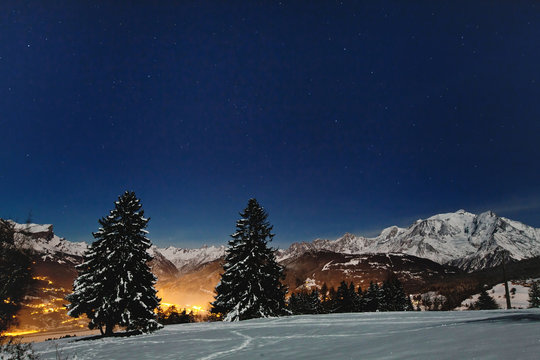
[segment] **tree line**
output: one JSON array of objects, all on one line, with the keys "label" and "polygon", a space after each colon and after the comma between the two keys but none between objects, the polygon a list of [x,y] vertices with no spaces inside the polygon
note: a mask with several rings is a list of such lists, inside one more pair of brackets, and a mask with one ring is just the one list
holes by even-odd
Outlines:
[{"label": "tree line", "polygon": [[391,274],[387,280],[383,282],[381,286],[375,282],[371,282],[368,288],[363,291],[361,287],[356,288],[353,282],[347,283],[343,280],[336,291],[333,287],[329,288],[324,283],[319,291],[317,288],[310,291],[303,291],[291,294],[287,304],[287,309],[293,314],[314,314],[337,313],[360,312],[391,311],[410,311],[414,310],[410,297],[405,294],[402,284],[394,274]]}]

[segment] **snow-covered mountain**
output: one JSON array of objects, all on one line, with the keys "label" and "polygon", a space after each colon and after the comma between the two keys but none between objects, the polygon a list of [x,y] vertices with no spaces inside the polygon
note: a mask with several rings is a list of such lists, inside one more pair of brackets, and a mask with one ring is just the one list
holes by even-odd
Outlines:
[{"label": "snow-covered mountain", "polygon": [[[401,228],[394,226],[384,229],[379,236],[372,238],[347,234],[335,240],[317,239],[311,242],[294,243],[287,249],[277,251],[278,261],[282,262],[288,259],[296,258],[307,252],[329,251],[344,254],[402,253],[428,259],[440,264],[446,264],[456,266],[464,270],[471,271],[499,265],[506,255],[509,259],[518,260],[540,256],[540,229],[531,227],[516,221],[501,217],[490,211],[476,215],[463,210],[452,213],[438,214],[424,220],[418,220],[407,228]],[[22,224],[14,223],[17,240],[30,239],[25,243],[44,256],[53,258],[57,255],[81,256],[88,245],[83,242],[74,243],[54,235],[52,225]],[[161,264],[164,272],[172,273],[171,262],[179,273],[187,273],[205,264],[221,258],[225,255],[225,246],[205,246],[195,249],[186,249],[170,246],[166,248],[152,247],[151,251],[156,261]]]},{"label": "snow-covered mountain", "polygon": [[[16,242],[24,247],[33,249],[42,260],[47,260],[61,263],[67,261],[74,263],[78,263],[88,246],[87,242],[71,242],[54,234],[53,225],[49,224],[40,225],[31,223],[25,224],[20,224],[7,220],[14,226]],[[224,256],[226,247],[206,246],[200,248],[194,249],[177,248],[172,246],[165,248],[159,248],[153,245],[150,252],[154,259],[153,269],[164,275],[175,275],[191,271],[201,265],[215,260]]]},{"label": "snow-covered mountain", "polygon": [[224,256],[226,248],[225,246],[210,246],[204,245],[203,247],[194,249],[177,248],[172,246],[165,248],[158,248],[154,246],[152,248],[154,255],[158,253],[162,255],[176,266],[180,273],[184,273],[194,269],[201,265],[218,259]]},{"label": "snow-covered mountain", "polygon": [[490,211],[476,215],[462,210],[452,213],[448,213],[436,215],[424,220],[418,220],[407,228],[401,228],[394,226],[384,229],[378,237],[369,238],[347,234],[335,240],[318,239],[311,242],[294,243],[287,249],[278,252],[278,259],[282,261],[289,258],[298,256],[307,251],[316,251],[325,250],[338,253],[353,254],[376,253],[402,253],[428,259],[441,264],[448,264],[456,266],[464,270],[471,271],[499,265],[506,255],[509,259],[518,260],[540,256],[540,230],[506,218],[498,216]]},{"label": "snow-covered mountain", "polygon": [[32,249],[38,253],[42,260],[55,260],[61,263],[65,261],[78,262],[77,258],[82,256],[87,247],[86,242],[71,242],[54,234],[53,229],[53,225],[48,224],[42,225],[30,223],[26,224],[19,224],[12,221],[8,220],[14,227],[15,232],[14,237],[16,243],[23,247]]}]

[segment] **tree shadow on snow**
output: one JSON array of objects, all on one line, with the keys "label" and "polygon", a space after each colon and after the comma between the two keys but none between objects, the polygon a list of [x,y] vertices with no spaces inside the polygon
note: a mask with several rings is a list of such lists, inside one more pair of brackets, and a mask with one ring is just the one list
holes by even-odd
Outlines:
[{"label": "tree shadow on snow", "polygon": [[483,319],[479,319],[464,321],[466,323],[470,323],[495,322],[493,323],[502,322],[516,322],[527,321],[540,322],[540,314],[533,314],[529,313],[523,314],[515,313],[517,314],[512,314],[501,316],[496,316]]},{"label": "tree shadow on snow", "polygon": [[118,332],[108,336],[103,335],[99,335],[84,337],[78,339],[74,339],[73,342],[85,341],[101,339],[113,338],[122,337],[129,337],[133,336],[140,335],[143,333],[139,331],[134,331]]}]

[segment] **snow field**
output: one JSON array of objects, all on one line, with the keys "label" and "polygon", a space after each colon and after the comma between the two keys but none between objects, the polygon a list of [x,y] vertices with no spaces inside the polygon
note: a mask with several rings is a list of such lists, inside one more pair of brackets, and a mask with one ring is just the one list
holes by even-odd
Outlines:
[{"label": "snow field", "polygon": [[[530,287],[515,283],[509,281],[509,290],[515,288],[516,290],[514,295],[510,294],[511,304],[512,308],[521,309],[525,309],[529,307],[529,291]],[[487,291],[490,296],[494,299],[501,309],[506,309],[506,303],[504,282],[496,285]],[[460,307],[455,310],[468,310],[468,305],[475,303],[479,299],[480,294],[476,294],[471,297],[463,301]]]},{"label": "snow field", "polygon": [[80,341],[72,338],[34,344],[35,351],[44,359],[56,359],[56,343],[64,356],[74,356],[78,359],[181,359],[341,359],[452,359],[465,358],[488,359],[538,359],[540,352],[540,309],[455,312],[401,312],[310,315],[251,320],[233,323],[203,323],[172,325],[154,333],[145,335]]}]

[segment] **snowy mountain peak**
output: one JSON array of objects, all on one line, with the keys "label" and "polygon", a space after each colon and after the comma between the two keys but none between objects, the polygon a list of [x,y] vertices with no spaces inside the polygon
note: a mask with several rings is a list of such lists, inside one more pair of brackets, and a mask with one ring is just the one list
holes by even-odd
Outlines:
[{"label": "snowy mountain peak", "polygon": [[158,248],[154,246],[153,250],[160,253],[175,265],[181,273],[187,271],[191,270],[203,264],[220,258],[225,255],[226,247],[224,246],[210,246],[204,245],[203,247],[194,249],[177,248],[172,246],[165,248]]},{"label": "snowy mountain peak", "polygon": [[[329,251],[337,253],[348,254],[400,253],[428,259],[441,264],[449,264],[470,271],[498,265],[504,260],[520,260],[540,255],[540,229],[533,228],[520,222],[497,216],[493,211],[487,211],[478,215],[462,210],[451,213],[436,214],[426,219],[419,219],[407,228],[392,226],[383,229],[377,237],[370,238],[346,233],[336,240],[318,239],[311,242],[300,242],[291,244],[289,248],[276,251],[278,261],[295,258],[309,252]],[[16,238],[27,243],[31,247],[47,256],[57,253],[81,256],[88,246],[85,242],[73,243],[54,235],[53,225],[23,224],[14,224],[16,232]],[[182,273],[195,269],[204,264],[222,258],[227,250],[225,246],[205,246],[195,249],[178,248],[171,246],[164,248],[153,247],[151,251],[156,258],[170,261]]]},{"label": "snowy mountain peak", "polygon": [[54,234],[53,229],[53,225],[49,224],[42,225],[29,223],[25,224],[21,224],[8,220],[13,225],[15,232],[14,237],[16,242],[21,246],[26,248],[30,248],[41,254],[42,259],[52,258],[66,254],[74,256],[82,256],[87,247],[86,242],[71,242]]},{"label": "snowy mountain peak", "polygon": [[499,265],[506,256],[510,259],[519,260],[536,256],[540,256],[540,229],[536,229],[518,222],[497,216],[493,211],[487,211],[477,215],[461,209],[452,213],[437,214],[426,219],[420,219],[405,229],[394,226],[386,228],[376,238],[369,238],[347,234],[335,240],[318,239],[310,243],[293,243],[290,248],[279,253],[279,259],[285,259],[299,256],[308,249],[311,251],[324,250],[348,254],[377,253],[402,253],[429,259],[441,264],[450,264],[469,271]]}]

